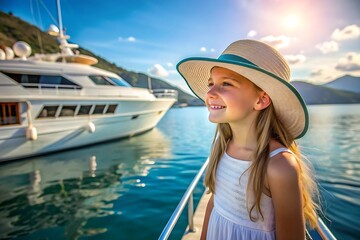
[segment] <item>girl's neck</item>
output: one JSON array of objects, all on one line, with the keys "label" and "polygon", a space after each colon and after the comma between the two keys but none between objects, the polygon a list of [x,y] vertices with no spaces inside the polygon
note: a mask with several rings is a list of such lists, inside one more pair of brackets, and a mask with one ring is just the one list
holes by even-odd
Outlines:
[{"label": "girl's neck", "polygon": [[230,126],[232,131],[232,135],[231,144],[236,148],[240,150],[241,149],[250,151],[254,151],[255,150],[257,145],[257,141],[255,132],[255,128],[254,124],[247,125],[245,124],[231,124],[230,122]]}]

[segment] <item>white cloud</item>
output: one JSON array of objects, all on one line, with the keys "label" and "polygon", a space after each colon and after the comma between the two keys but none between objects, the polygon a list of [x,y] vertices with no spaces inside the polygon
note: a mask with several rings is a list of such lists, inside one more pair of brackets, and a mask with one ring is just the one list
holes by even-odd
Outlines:
[{"label": "white cloud", "polygon": [[205,47],[201,47],[200,50],[202,52],[208,52],[208,51],[213,53],[213,52],[217,51],[213,48],[211,48],[209,49]]},{"label": "white cloud", "polygon": [[159,64],[155,64],[152,68],[148,69],[148,72],[153,75],[161,77],[168,77],[169,75],[168,71],[164,69],[164,67],[163,66]]},{"label": "white cloud", "polygon": [[264,37],[260,39],[262,41],[272,46],[277,49],[285,48],[289,46],[290,42],[290,38],[286,36],[282,35],[278,36],[274,36],[271,35]]},{"label": "white cloud", "polygon": [[127,38],[127,41],[131,42],[135,42],[136,40],[136,38],[131,36]]},{"label": "white cloud", "polygon": [[338,63],[336,64],[335,69],[339,70],[340,71],[359,71],[360,69],[360,54],[353,52],[349,52],[351,53],[347,53],[346,57],[339,59]]},{"label": "white cloud", "polygon": [[126,38],[120,37],[118,37],[118,41],[119,41],[134,42],[138,40],[134,37],[132,36]]},{"label": "white cloud", "polygon": [[324,42],[320,44],[317,44],[315,47],[320,50],[323,54],[325,54],[333,52],[337,52],[339,49],[339,44],[337,42],[333,41],[327,41],[329,42]]},{"label": "white cloud", "polygon": [[310,74],[312,75],[310,76],[321,76],[324,72],[325,68],[324,70],[324,67],[318,67],[314,69],[313,69]]},{"label": "white cloud", "polygon": [[175,69],[171,70],[168,70],[169,75],[178,74],[177,70],[173,70]]},{"label": "white cloud", "polygon": [[341,41],[349,39],[355,39],[359,37],[360,35],[360,27],[354,24],[345,27],[342,29],[335,29],[331,37],[334,40]]},{"label": "white cloud", "polygon": [[330,81],[335,79],[338,77],[343,75],[343,74],[336,70],[333,65],[329,64],[331,65],[319,65],[312,69],[312,70],[309,77],[308,78],[309,81],[315,84],[323,84]]},{"label": "white cloud", "polygon": [[173,64],[170,62],[168,62],[167,65],[169,67],[173,67]]},{"label": "white cloud", "polygon": [[256,36],[257,34],[257,32],[253,30],[252,30],[248,32],[247,37],[250,37],[251,38]]},{"label": "white cloud", "polygon": [[298,55],[285,55],[284,57],[290,65],[294,65],[302,63],[306,61],[306,57],[305,56],[301,54],[296,54]]}]

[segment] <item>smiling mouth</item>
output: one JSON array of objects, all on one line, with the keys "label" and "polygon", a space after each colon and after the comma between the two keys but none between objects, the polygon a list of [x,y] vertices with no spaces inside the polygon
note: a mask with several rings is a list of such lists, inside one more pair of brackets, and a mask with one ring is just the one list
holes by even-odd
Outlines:
[{"label": "smiling mouth", "polygon": [[225,106],[215,105],[210,105],[210,108],[213,109],[222,109],[227,108]]}]

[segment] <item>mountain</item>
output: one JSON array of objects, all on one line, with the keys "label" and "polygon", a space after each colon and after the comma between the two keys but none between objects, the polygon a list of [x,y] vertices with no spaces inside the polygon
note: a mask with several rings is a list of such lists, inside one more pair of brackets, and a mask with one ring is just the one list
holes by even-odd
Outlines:
[{"label": "mountain", "polygon": [[335,80],[328,83],[324,84],[324,86],[336,89],[338,89],[353,92],[360,93],[360,77],[356,77],[348,75],[346,75],[344,76],[339,78]]},{"label": "mountain", "polygon": [[[10,13],[5,13],[0,10],[0,45],[11,46],[18,41],[25,41],[32,47],[32,54],[37,53],[55,53],[59,52],[59,47],[56,38],[42,31],[37,27],[26,22]],[[134,87],[148,88],[148,78],[147,74],[130,71],[118,66],[95,54],[81,47],[78,49],[80,53],[94,57],[98,59],[98,63],[93,66],[116,73]],[[178,100],[177,104],[198,105],[205,105],[202,101],[167,82],[158,78],[151,77],[152,85],[152,89],[173,89],[178,91]]]},{"label": "mountain", "polygon": [[339,104],[356,103],[360,103],[360,94],[348,91],[341,90],[330,88],[325,85],[316,85],[309,83],[301,81],[294,81],[290,83],[292,83],[295,88],[299,91],[303,98],[306,104],[310,105],[313,104]]}]

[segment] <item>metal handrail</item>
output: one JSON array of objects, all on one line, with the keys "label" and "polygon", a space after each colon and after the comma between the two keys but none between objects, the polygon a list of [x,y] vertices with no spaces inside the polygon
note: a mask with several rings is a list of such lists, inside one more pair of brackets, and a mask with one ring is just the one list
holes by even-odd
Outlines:
[{"label": "metal handrail", "polygon": [[322,239],[331,240],[336,240],[336,238],[325,224],[319,216],[318,221],[318,227],[316,229],[319,234],[322,238]]},{"label": "metal handrail", "polygon": [[188,205],[188,212],[189,228],[189,232],[194,231],[193,220],[193,193],[196,186],[204,172],[208,164],[209,160],[208,158],[197,174],[184,194],[181,200],[173,213],[165,227],[162,232],[159,238],[161,240],[167,240],[170,235],[179,218],[185,207],[187,203]]},{"label": "metal handrail", "polygon": [[[168,239],[179,218],[185,207],[188,203],[188,232],[194,232],[193,213],[194,215],[193,202],[193,194],[194,190],[205,170],[209,162],[209,157],[203,165],[189,186],[176,208],[162,232],[158,240],[164,240]],[[318,225],[315,229],[323,240],[336,240],[336,238],[325,224],[319,216],[318,219]]]}]

